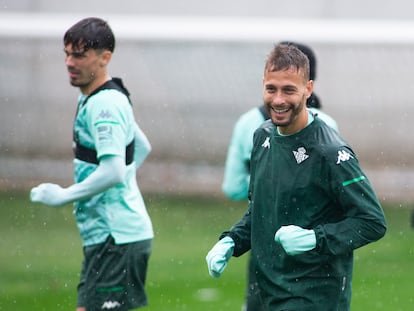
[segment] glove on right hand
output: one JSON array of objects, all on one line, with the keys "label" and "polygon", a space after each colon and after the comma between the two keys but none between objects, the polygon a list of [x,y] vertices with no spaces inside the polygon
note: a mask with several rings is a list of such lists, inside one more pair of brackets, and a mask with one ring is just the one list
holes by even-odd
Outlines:
[{"label": "glove on right hand", "polygon": [[64,204],[66,199],[66,190],[60,186],[56,184],[48,183],[43,183],[31,189],[30,196],[30,201],[37,203],[41,203],[52,206],[60,206]]},{"label": "glove on right hand", "polygon": [[229,260],[233,254],[235,244],[232,238],[227,236],[222,239],[215,244],[213,248],[209,251],[206,257],[207,266],[208,266],[209,273],[212,277],[216,278],[220,277],[224,270]]}]

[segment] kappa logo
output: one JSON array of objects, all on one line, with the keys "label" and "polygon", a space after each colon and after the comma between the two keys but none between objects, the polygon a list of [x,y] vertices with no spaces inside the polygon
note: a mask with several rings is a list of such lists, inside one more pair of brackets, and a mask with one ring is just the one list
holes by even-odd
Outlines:
[{"label": "kappa logo", "polygon": [[266,138],[262,145],[261,145],[262,147],[270,149],[270,137],[266,137]]},{"label": "kappa logo", "polygon": [[101,307],[101,310],[109,310],[117,308],[121,306],[121,304],[117,301],[105,301]]},{"label": "kappa logo", "polygon": [[338,152],[338,156],[336,164],[340,164],[340,162],[344,162],[354,158],[351,154],[344,150],[339,150]]},{"label": "kappa logo", "polygon": [[297,164],[299,164],[303,162],[304,161],[309,158],[309,155],[306,154],[306,149],[303,147],[299,147],[297,151],[293,151],[293,153],[295,157]]},{"label": "kappa logo", "polygon": [[112,117],[112,115],[110,111],[108,110],[103,110],[99,113],[98,118],[99,119],[108,119]]}]

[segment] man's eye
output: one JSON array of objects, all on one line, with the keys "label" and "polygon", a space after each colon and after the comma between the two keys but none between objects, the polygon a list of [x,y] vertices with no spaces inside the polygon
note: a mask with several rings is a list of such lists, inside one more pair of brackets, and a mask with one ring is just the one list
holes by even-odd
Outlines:
[{"label": "man's eye", "polygon": [[72,56],[75,58],[81,58],[85,57],[85,53],[83,52],[76,52],[72,53]]},{"label": "man's eye", "polygon": [[82,52],[72,52],[64,51],[66,55],[66,57],[68,57],[72,56],[74,58],[82,58],[86,56],[85,52],[84,51]]},{"label": "man's eye", "polygon": [[285,89],[284,92],[289,95],[291,95],[295,93],[295,90],[293,89]]}]

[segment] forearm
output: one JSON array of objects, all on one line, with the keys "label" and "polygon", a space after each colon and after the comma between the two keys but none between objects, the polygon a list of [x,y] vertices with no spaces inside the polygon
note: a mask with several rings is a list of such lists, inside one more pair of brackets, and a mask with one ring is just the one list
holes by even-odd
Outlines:
[{"label": "forearm", "polygon": [[382,237],[383,237],[386,231],[386,223],[380,220],[368,219],[361,219],[349,218],[338,223],[328,224],[318,226],[314,229],[316,237],[316,248],[320,253],[327,254],[340,254],[346,253],[372,242],[376,241]]},{"label": "forearm", "polygon": [[150,143],[148,139],[144,133],[139,127],[137,123],[135,123],[134,130],[134,138],[135,142],[134,153],[134,161],[137,169],[140,167],[151,151],[152,148]]},{"label": "forearm", "polygon": [[30,197],[31,201],[53,206],[60,206],[72,202],[86,199],[104,191],[124,181],[126,170],[124,159],[118,156],[107,156],[100,159],[99,165],[96,170],[80,183],[73,184],[67,188],[63,188],[58,185],[49,183],[41,184],[31,190]]},{"label": "forearm", "polygon": [[[364,191],[363,188],[368,185],[365,183],[355,188],[356,192],[348,193],[346,201],[343,201],[341,205],[347,207],[343,219],[337,222],[322,224],[314,228],[317,242],[316,248],[320,253],[327,254],[341,254],[346,253],[382,238],[386,231],[386,223],[383,211],[378,201],[375,196],[373,191]],[[364,200],[358,204],[351,204],[358,201],[352,198],[361,194],[364,193]]]},{"label": "forearm", "polygon": [[124,159],[118,156],[110,156],[102,158],[97,169],[83,181],[72,185],[66,189],[67,193],[66,194],[68,202],[79,201],[91,197],[108,189],[124,181],[126,169],[124,163]]},{"label": "forearm", "polygon": [[228,231],[223,232],[220,237],[220,239],[226,236],[231,237],[235,243],[233,256],[238,257],[242,255],[251,249],[251,213],[249,208],[244,216]]},{"label": "forearm", "polygon": [[222,191],[229,199],[234,200],[242,200],[248,198],[248,189],[250,177],[249,170],[248,166],[245,160],[241,158],[239,152],[230,147],[226,161],[222,186]]}]

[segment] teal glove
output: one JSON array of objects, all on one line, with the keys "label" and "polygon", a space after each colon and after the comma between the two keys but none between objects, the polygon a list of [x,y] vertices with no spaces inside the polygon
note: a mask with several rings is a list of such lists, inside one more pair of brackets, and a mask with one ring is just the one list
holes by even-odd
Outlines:
[{"label": "teal glove", "polygon": [[50,183],[44,183],[32,188],[30,195],[30,199],[32,202],[41,203],[52,206],[60,206],[66,203],[67,196],[66,195],[67,191],[59,185]]},{"label": "teal glove", "polygon": [[315,232],[312,230],[302,228],[298,226],[292,225],[283,226],[276,232],[275,237],[275,242],[280,243],[288,255],[297,255],[313,249],[316,247],[316,239]]},{"label": "teal glove", "polygon": [[235,244],[232,238],[227,236],[222,239],[215,244],[213,248],[209,251],[206,257],[206,260],[210,276],[217,278],[220,277],[233,253]]}]

